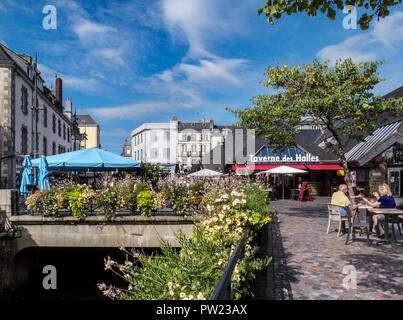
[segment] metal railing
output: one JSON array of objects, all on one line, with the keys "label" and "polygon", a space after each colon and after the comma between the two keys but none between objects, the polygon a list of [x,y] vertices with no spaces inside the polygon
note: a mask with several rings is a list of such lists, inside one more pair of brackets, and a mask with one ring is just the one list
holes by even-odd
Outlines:
[{"label": "metal railing", "polygon": [[217,284],[213,293],[210,298],[210,300],[230,300],[233,298],[233,294],[231,286],[231,280],[234,269],[238,261],[243,257],[246,240],[249,234],[250,228],[246,228],[244,231],[242,236],[232,254]]}]

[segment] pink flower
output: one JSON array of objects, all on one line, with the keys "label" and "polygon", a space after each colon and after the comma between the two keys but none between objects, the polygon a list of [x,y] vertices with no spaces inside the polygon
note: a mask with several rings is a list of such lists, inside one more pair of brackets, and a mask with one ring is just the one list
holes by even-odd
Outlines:
[{"label": "pink flower", "polygon": [[97,284],[98,288],[101,290],[106,290],[107,287],[105,283],[100,283],[102,284]]},{"label": "pink flower", "polygon": [[105,265],[105,270],[112,270],[112,266],[113,266],[115,262],[109,258],[111,257],[109,256],[108,255],[108,260],[104,259]]}]

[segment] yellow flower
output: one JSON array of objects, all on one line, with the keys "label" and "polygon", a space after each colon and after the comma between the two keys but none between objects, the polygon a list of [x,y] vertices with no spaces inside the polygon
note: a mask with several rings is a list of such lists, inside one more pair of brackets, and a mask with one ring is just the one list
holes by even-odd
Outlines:
[{"label": "yellow flower", "polygon": [[167,286],[171,289],[173,285],[173,281],[172,283],[171,281],[167,283]]},{"label": "yellow flower", "polygon": [[186,296],[184,292],[181,292],[180,294],[180,298],[182,298],[182,299],[186,297],[184,296]]}]

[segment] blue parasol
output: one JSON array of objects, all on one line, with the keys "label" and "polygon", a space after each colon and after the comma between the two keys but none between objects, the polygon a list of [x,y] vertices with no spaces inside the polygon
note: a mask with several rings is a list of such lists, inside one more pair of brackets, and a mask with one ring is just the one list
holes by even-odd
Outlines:
[{"label": "blue parasol", "polygon": [[40,170],[38,174],[38,188],[40,191],[45,190],[50,190],[47,168],[48,168],[48,164],[45,156],[42,156],[41,159],[39,168]]},{"label": "blue parasol", "polygon": [[32,171],[32,163],[30,158],[27,154],[24,159],[23,164],[24,169],[20,188],[20,192],[24,194],[28,194],[30,192],[27,188],[26,185],[29,184],[31,185],[35,183],[34,182]]},{"label": "blue parasol", "polygon": [[[141,167],[141,163],[101,149],[95,148],[84,149],[46,157],[49,170],[58,171],[86,171],[89,169],[92,171],[105,171],[126,170],[139,168]],[[41,160],[42,159],[38,158],[32,160],[33,167],[39,167]]]}]

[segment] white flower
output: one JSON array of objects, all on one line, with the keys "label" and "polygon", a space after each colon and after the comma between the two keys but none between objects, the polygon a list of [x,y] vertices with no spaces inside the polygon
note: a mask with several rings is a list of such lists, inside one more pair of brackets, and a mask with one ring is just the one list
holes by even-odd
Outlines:
[{"label": "white flower", "polygon": [[202,292],[199,292],[198,296],[197,297],[198,300],[200,300],[204,299],[204,296]]},{"label": "white flower", "polygon": [[232,196],[238,196],[239,195],[237,191],[235,190],[234,189],[231,193]]},{"label": "white flower", "polygon": [[184,292],[181,292],[180,294],[180,298],[182,298],[182,299],[186,297],[184,296],[186,296]]},{"label": "white flower", "polygon": [[125,262],[125,266],[132,267],[133,265],[133,263],[127,260]]},{"label": "white flower", "polygon": [[221,208],[225,211],[225,210],[229,210],[230,208],[230,206],[229,205],[225,205]]},{"label": "white flower", "polygon": [[167,283],[167,286],[171,289],[173,285],[173,281],[172,283],[171,281]]}]

